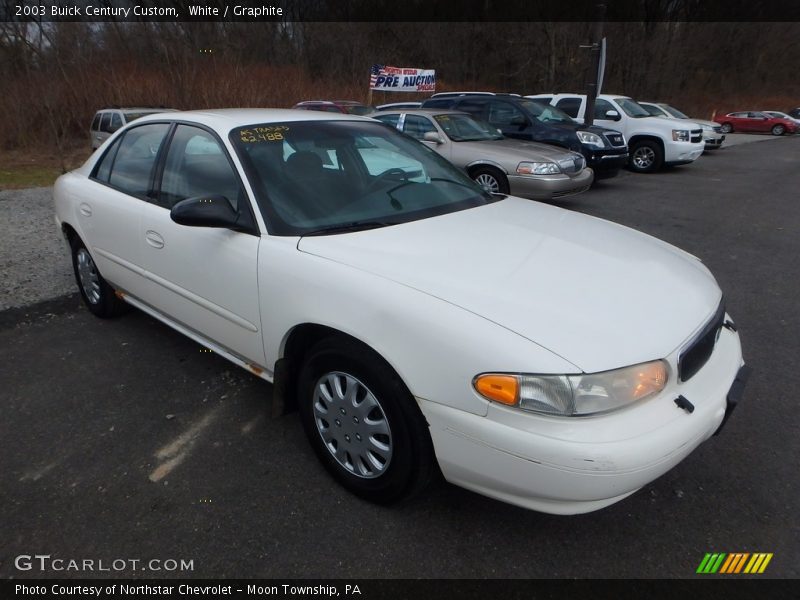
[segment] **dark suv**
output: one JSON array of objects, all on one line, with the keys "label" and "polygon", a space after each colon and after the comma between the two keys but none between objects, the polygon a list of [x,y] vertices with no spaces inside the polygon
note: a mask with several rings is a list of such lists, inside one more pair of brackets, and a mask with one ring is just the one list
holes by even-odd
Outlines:
[{"label": "dark suv", "polygon": [[423,102],[422,108],[445,108],[467,112],[482,120],[490,123],[508,137],[546,143],[579,152],[586,158],[587,163],[595,172],[595,178],[609,178],[617,175],[620,169],[626,165],[628,158],[628,147],[623,135],[617,131],[597,126],[588,126],[575,121],[562,111],[552,106],[515,95],[480,93],[445,93],[435,95]]}]

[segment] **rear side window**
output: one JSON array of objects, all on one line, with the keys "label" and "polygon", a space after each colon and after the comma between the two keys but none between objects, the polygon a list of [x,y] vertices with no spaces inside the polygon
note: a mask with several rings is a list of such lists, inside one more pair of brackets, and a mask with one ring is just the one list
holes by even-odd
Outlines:
[{"label": "rear side window", "polygon": [[[560,109],[571,117],[577,119],[582,100],[579,98],[571,97],[569,98],[562,98],[556,103],[556,107]],[[596,111],[595,110],[597,116],[597,109]]]},{"label": "rear side window", "polygon": [[128,194],[142,197],[146,196],[150,188],[152,173],[160,147],[169,128],[169,124],[154,123],[132,128],[126,132],[119,145],[109,178],[109,184]]},{"label": "rear side window", "polygon": [[103,113],[101,122],[100,127],[100,131],[108,133],[112,133],[111,128],[111,113]]},{"label": "rear side window", "polygon": [[119,113],[112,113],[111,122],[110,128],[111,132],[115,132],[120,129],[123,125],[122,119]]},{"label": "rear side window", "polygon": [[110,173],[121,139],[117,139],[107,151],[99,162],[95,169],[94,178],[105,183],[108,183]]},{"label": "rear side window", "polygon": [[382,122],[395,128],[397,128],[397,124],[400,116],[399,114],[391,114],[389,115],[381,115],[374,118]]}]

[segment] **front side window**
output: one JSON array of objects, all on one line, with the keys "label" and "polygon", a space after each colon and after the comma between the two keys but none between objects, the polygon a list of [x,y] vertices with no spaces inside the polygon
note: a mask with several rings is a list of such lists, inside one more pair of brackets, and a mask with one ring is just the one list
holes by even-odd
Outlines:
[{"label": "front side window", "polygon": [[556,104],[557,108],[561,109],[565,113],[571,117],[577,118],[582,101],[581,98],[575,97],[561,98]]},{"label": "front side window", "polygon": [[502,127],[518,126],[523,124],[526,120],[523,112],[508,102],[494,101],[489,104],[489,112],[488,121],[495,126]]},{"label": "front side window", "polygon": [[93,131],[99,131],[100,127],[101,115],[100,113],[97,113],[94,117],[92,122],[91,129]]},{"label": "front side window", "polygon": [[550,105],[528,99],[520,99],[518,102],[537,120],[544,123],[553,123],[574,124],[573,119],[561,109]]},{"label": "front side window", "polygon": [[479,206],[496,200],[462,172],[426,146],[380,123],[355,121],[321,121],[310,121],[257,124],[233,129],[229,136],[248,176],[270,233],[274,235],[301,235],[324,234],[397,224]]},{"label": "front side window", "polygon": [[[612,111],[616,112],[615,107],[611,103],[606,100],[602,99],[596,99],[595,104],[594,114],[596,119],[608,119],[607,112]],[[656,114],[653,116],[662,116],[664,115]]]},{"label": "front side window", "polygon": [[503,139],[503,135],[499,133],[497,129],[485,122],[477,120],[467,115],[451,114],[442,114],[433,116],[438,124],[450,139],[457,142],[466,141],[477,141],[496,140]]},{"label": "front side window", "polygon": [[374,117],[378,120],[392,127],[397,128],[397,126],[400,116],[399,114],[387,114],[385,115],[381,115]]},{"label": "front side window", "polygon": [[435,127],[428,119],[428,118],[416,115],[406,115],[403,129],[404,133],[419,140],[424,140],[424,134],[428,132],[435,132],[437,131]]},{"label": "front side window", "polygon": [[235,210],[244,196],[239,179],[232,166],[224,149],[212,134],[203,129],[187,125],[178,125],[168,147],[160,188],[159,203],[169,209],[183,199],[205,195],[223,195]]},{"label": "front side window", "polygon": [[123,125],[122,119],[119,113],[112,113],[110,128],[111,132],[115,132],[120,129]]},{"label": "front side window", "polygon": [[628,98],[615,98],[616,102],[627,115],[633,118],[638,118],[649,117],[650,115],[646,110],[635,101]]},{"label": "front side window", "polygon": [[146,196],[150,189],[151,179],[158,152],[169,129],[169,124],[163,123],[154,123],[132,128],[126,131],[121,141],[110,173],[109,184],[128,194],[142,197]]}]

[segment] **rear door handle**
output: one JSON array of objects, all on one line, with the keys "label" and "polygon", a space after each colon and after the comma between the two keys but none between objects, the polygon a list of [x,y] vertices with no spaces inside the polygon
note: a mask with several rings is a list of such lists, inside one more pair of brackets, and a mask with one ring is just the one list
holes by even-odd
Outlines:
[{"label": "rear door handle", "polygon": [[148,230],[145,236],[147,243],[153,247],[159,249],[163,248],[165,244],[163,239],[161,235],[156,232],[152,230]]}]

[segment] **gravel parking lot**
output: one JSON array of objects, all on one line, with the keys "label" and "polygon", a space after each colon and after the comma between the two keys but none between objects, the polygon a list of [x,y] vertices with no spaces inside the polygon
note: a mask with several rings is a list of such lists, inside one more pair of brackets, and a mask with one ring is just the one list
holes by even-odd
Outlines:
[{"label": "gravel parking lot", "polygon": [[141,577],[444,577],[473,578],[692,577],[705,552],[774,552],[766,577],[800,578],[799,464],[800,442],[795,390],[800,386],[798,318],[800,231],[797,192],[800,187],[800,137],[732,136],[729,148],[703,156],[697,163],[646,176],[625,173],[561,204],[565,207],[625,224],[675,244],[703,259],[718,279],[741,332],[745,358],[755,370],[743,402],[724,429],[673,470],[624,501],[596,513],[570,517],[543,515],[496,502],[440,482],[424,497],[393,509],[366,504],[340,489],[317,464],[296,416],[269,418],[270,387],[138,311],[113,321],[96,320],[79,304],[64,243],[54,228],[50,188],[0,192],[0,270],[5,284],[0,292],[0,383],[5,417],[0,427],[4,450],[0,457],[0,526],[7,536],[0,546],[0,577],[78,576],[82,574],[17,570],[15,556],[39,553],[65,558],[193,560],[191,572],[123,570],[110,575]]}]

